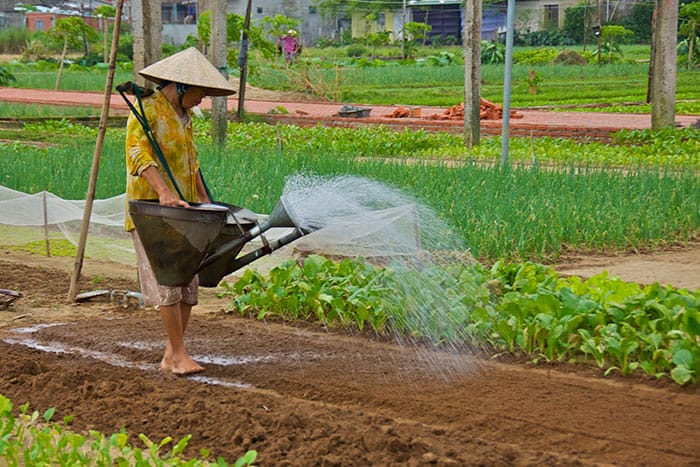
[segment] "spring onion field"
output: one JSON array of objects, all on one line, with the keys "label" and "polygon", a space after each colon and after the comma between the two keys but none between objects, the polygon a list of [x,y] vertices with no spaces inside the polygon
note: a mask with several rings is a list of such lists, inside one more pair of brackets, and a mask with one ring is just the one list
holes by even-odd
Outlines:
[{"label": "spring onion field", "polygon": [[[674,131],[660,137],[646,134],[619,136],[623,144],[611,145],[544,139],[540,140],[514,139],[512,145],[512,164],[506,167],[491,163],[499,158],[500,144],[498,138],[489,139],[473,153],[465,151],[458,136],[420,132],[396,132],[380,128],[349,129],[279,127],[279,137],[274,127],[263,124],[232,124],[226,150],[207,144],[207,127],[204,121],[198,130],[204,143],[200,147],[204,175],[216,198],[260,212],[271,212],[288,176],[302,171],[324,176],[351,174],[370,178],[407,191],[442,217],[462,236],[475,256],[490,263],[503,259],[556,260],[563,247],[593,251],[637,249],[688,241],[696,234],[700,225],[700,180],[698,176],[700,138],[695,130]],[[66,139],[65,143],[41,147],[8,143],[0,173],[4,186],[27,192],[47,190],[67,199],[83,199],[90,169],[95,130],[61,122],[34,129],[38,139],[50,132],[52,141]],[[123,192],[123,166],[121,130],[110,130],[104,146],[96,196],[109,197]],[[431,164],[387,163],[387,159],[427,158]],[[284,142],[278,151],[278,137]]]}]

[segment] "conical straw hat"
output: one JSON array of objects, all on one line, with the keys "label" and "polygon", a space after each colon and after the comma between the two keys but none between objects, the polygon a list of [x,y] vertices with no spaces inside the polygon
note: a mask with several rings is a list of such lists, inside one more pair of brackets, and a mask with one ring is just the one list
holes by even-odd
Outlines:
[{"label": "conical straw hat", "polygon": [[139,71],[140,75],[158,84],[166,82],[173,82],[202,87],[206,89],[206,95],[213,96],[224,96],[236,93],[234,88],[200,51],[194,47],[190,47],[167,58],[161,60]]}]

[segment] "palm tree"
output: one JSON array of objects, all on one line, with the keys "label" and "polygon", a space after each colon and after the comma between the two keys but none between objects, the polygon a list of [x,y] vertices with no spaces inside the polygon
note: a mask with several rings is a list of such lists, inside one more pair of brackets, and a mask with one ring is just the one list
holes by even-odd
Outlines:
[{"label": "palm tree", "polygon": [[54,39],[58,41],[62,41],[63,45],[55,88],[57,91],[59,88],[65,59],[69,45],[79,45],[96,36],[95,32],[82,18],[75,16],[70,17],[60,18],[56,20],[56,25],[48,31],[49,35]]},{"label": "palm tree", "polygon": [[700,3],[696,2],[692,3],[689,3],[682,6],[679,11],[679,17],[685,19],[681,25],[681,32],[687,34],[689,38],[688,55],[688,60],[686,65],[686,69],[691,68],[693,61],[693,51],[694,53],[696,35],[700,29]]},{"label": "palm tree", "polygon": [[100,5],[94,10],[98,17],[102,18],[104,22],[103,33],[103,62],[106,63],[108,62],[108,57],[109,53],[108,46],[109,20],[110,18],[114,18],[116,13],[116,9],[109,5]]}]

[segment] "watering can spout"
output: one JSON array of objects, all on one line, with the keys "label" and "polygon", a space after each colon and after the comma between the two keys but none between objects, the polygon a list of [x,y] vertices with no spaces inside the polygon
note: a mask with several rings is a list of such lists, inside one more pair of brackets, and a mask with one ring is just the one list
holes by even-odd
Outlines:
[{"label": "watering can spout", "polygon": [[272,212],[264,222],[256,224],[237,239],[227,242],[210,252],[202,261],[199,266],[198,271],[202,270],[213,264],[223,258],[231,259],[235,257],[243,246],[251,240],[272,228],[294,228],[300,232],[300,237],[303,232],[291,218],[285,205],[284,199],[280,199]]},{"label": "watering can spout", "polygon": [[276,239],[268,242],[266,241],[262,247],[255,250],[234,260],[229,266],[226,275],[231,273],[246,266],[260,258],[296,240],[304,235],[300,230],[294,229],[291,233]]},{"label": "watering can spout", "polygon": [[304,223],[302,223],[298,215],[293,209],[284,196],[278,202],[272,212],[264,222],[260,224],[257,235],[275,227],[280,228],[295,228],[300,231],[302,235],[318,229],[318,227],[309,226]]},{"label": "watering can spout", "polygon": [[[222,242],[205,257],[204,257],[197,270],[199,276],[200,284],[205,287],[216,287],[223,277],[292,242],[304,235],[316,229],[312,227],[302,227],[298,219],[283,196],[278,202],[269,216],[262,223],[257,223],[240,236],[227,242]],[[274,240],[270,241],[263,237],[263,246],[241,257],[236,257],[246,243],[272,228],[294,228],[292,232]]]}]

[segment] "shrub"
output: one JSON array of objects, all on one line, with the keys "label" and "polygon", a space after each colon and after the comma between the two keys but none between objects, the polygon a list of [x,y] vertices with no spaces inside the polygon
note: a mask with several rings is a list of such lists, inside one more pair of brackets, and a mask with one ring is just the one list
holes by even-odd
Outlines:
[{"label": "shrub", "polygon": [[14,75],[8,71],[5,67],[1,66],[0,67],[0,86],[6,86],[11,82],[17,81]]},{"label": "shrub", "polygon": [[528,32],[524,34],[516,34],[514,39],[515,45],[532,46],[536,47],[547,46],[565,46],[574,45],[575,41],[567,35],[564,31],[558,30],[542,30],[540,31]]},{"label": "shrub", "polygon": [[593,37],[590,27],[588,32],[585,27],[588,24],[592,24],[594,9],[582,3],[565,9],[565,14],[563,32],[569,37],[577,43],[583,43],[587,40],[590,41]]},{"label": "shrub", "polygon": [[361,57],[367,55],[368,51],[368,49],[364,46],[360,44],[353,44],[349,46],[348,45],[346,52],[348,57],[352,57],[354,58]]},{"label": "shrub", "polygon": [[33,62],[38,60],[43,57],[46,57],[49,53],[49,49],[45,43],[37,39],[33,39],[27,42],[22,52],[22,60],[24,61]]},{"label": "shrub", "polygon": [[505,45],[495,41],[481,41],[481,62],[484,64],[499,64],[505,62]]},{"label": "shrub", "polygon": [[634,35],[633,41],[636,43],[649,43],[651,40],[651,23],[654,10],[654,2],[637,2],[634,5],[630,14],[622,18],[621,24],[626,28],[632,31]]},{"label": "shrub", "polygon": [[436,55],[431,55],[425,58],[426,63],[432,66],[446,66],[454,63],[456,58],[454,54],[446,51],[442,51]]},{"label": "shrub", "polygon": [[329,37],[325,37],[325,36],[319,38],[316,44],[316,47],[321,49],[326,48],[332,47],[336,47],[340,46],[340,43],[338,39],[336,39]]},{"label": "shrub", "polygon": [[5,29],[0,32],[0,52],[4,54],[21,54],[26,44],[32,40],[32,34],[26,28],[8,28],[10,29]]},{"label": "shrub", "polygon": [[461,41],[460,38],[454,35],[447,35],[437,34],[430,38],[431,45],[436,47],[451,46],[460,45]]},{"label": "shrub", "polygon": [[579,53],[573,50],[563,50],[554,58],[553,63],[559,64],[576,65],[584,65],[588,63],[587,59]]},{"label": "shrub", "polygon": [[548,48],[541,48],[521,51],[513,54],[513,59],[514,63],[533,65],[541,65],[551,63],[557,55],[556,49],[547,47]]}]

